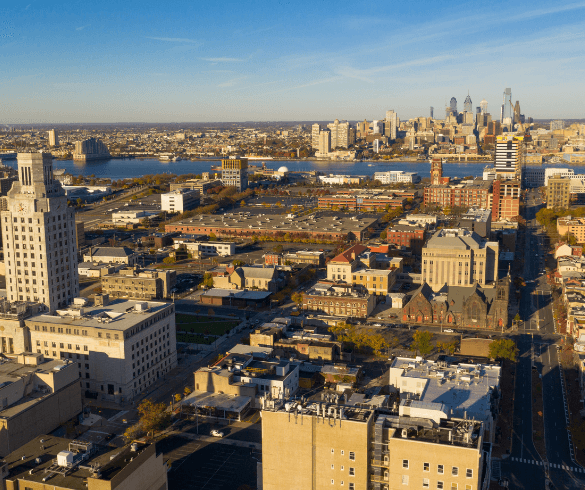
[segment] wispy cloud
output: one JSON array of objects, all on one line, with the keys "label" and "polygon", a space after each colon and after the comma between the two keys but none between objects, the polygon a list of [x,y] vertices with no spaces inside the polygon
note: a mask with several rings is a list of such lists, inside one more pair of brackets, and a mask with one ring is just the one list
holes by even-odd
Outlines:
[{"label": "wispy cloud", "polygon": [[77,31],[81,31],[90,26],[89,23],[88,25],[77,27],[74,29]]},{"label": "wispy cloud", "polygon": [[25,8],[24,9],[25,11],[30,9],[31,5],[32,4],[27,4]]},{"label": "wispy cloud", "polygon": [[200,41],[192,39],[186,38],[182,38],[160,37],[152,37],[148,36],[145,38],[149,39],[166,42],[183,43],[195,43],[199,44],[201,42]]},{"label": "wispy cloud", "polygon": [[241,76],[243,77],[239,77],[228,80],[220,84],[218,84],[218,87],[226,88],[227,87],[232,87],[238,83],[238,82],[247,78],[247,76]]},{"label": "wispy cloud", "polygon": [[202,60],[214,63],[229,62],[242,62],[247,60],[245,59],[240,58],[220,57],[213,57],[209,58],[201,58]]}]

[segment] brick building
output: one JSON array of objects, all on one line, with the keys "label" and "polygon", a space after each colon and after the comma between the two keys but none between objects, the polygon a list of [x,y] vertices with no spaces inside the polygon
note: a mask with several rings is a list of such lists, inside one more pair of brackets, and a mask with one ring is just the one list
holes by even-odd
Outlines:
[{"label": "brick building", "polygon": [[420,254],[426,238],[426,231],[425,227],[420,226],[400,225],[400,224],[386,230],[387,235],[386,240],[388,243],[392,243],[398,246],[403,246],[412,249],[415,254]]}]

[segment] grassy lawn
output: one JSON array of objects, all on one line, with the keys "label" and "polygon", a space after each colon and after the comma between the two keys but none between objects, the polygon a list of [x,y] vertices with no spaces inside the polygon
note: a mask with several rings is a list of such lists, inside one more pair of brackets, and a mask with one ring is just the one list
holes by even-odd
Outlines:
[{"label": "grassy lawn", "polygon": [[239,324],[239,321],[225,320],[214,321],[214,317],[206,317],[181,314],[176,314],[176,326],[177,330],[195,333],[216,335],[220,336],[225,334],[226,330],[230,330]]}]

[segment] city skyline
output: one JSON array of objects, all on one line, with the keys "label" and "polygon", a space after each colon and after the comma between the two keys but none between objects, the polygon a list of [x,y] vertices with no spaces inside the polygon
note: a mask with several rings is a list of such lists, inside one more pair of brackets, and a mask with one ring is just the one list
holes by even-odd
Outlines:
[{"label": "city skyline", "polygon": [[230,3],[219,13],[214,5],[161,6],[153,2],[117,4],[103,1],[98,7],[84,4],[46,7],[33,2],[3,9],[0,43],[5,70],[0,75],[5,91],[1,124],[35,123],[265,121],[383,118],[386,109],[392,108],[403,118],[426,116],[431,105],[441,118],[451,96],[462,101],[469,91],[472,101],[488,100],[490,112],[497,117],[504,87],[511,87],[514,100],[520,100],[524,114],[537,118],[581,118],[577,101],[583,88],[583,69],[576,61],[583,55],[585,31],[582,18],[585,2],[553,5],[539,1],[512,7],[502,2],[483,7],[460,2],[451,4],[447,13],[431,2],[415,11],[409,4],[392,6],[392,11],[380,12],[379,7],[365,5],[352,9],[359,14],[333,12],[329,6],[297,2],[274,9]]}]

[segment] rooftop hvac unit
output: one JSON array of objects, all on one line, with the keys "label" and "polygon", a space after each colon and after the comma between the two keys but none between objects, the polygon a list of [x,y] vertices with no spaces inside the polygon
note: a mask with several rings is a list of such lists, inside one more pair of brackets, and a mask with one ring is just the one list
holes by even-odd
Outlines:
[{"label": "rooftop hvac unit", "polygon": [[401,437],[403,438],[407,438],[408,436],[408,430],[405,428],[403,428],[401,432]]}]

